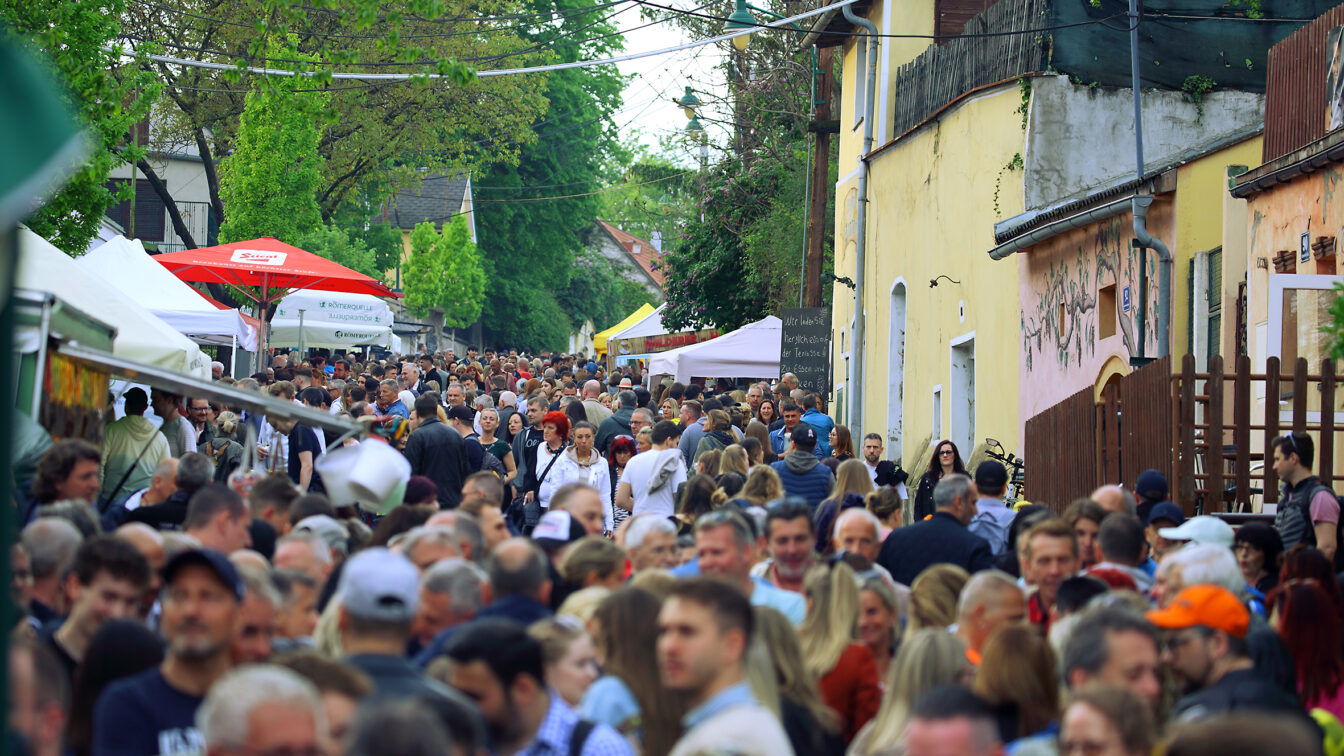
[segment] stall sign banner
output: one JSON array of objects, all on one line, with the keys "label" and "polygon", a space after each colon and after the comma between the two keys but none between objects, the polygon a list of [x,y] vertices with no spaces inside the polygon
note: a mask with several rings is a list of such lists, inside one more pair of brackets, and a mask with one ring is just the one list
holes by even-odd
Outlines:
[{"label": "stall sign banner", "polygon": [[108,376],[59,353],[48,351],[39,422],[56,439],[77,438],[96,443],[101,442],[105,407],[108,402]]}]

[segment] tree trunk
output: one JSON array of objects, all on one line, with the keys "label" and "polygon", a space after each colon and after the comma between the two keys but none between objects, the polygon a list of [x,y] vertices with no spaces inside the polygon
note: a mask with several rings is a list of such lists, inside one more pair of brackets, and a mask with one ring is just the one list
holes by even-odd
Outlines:
[{"label": "tree trunk", "polygon": [[187,249],[195,248],[199,246],[185,224],[175,200],[169,193],[165,183],[158,177],[156,172],[146,159],[139,159],[135,165],[143,172],[153,188],[163,201],[165,208],[168,213],[175,232],[183,242]]},{"label": "tree trunk", "polygon": [[224,221],[224,209],[220,194],[219,182],[215,162],[203,129],[197,128],[195,132],[196,143],[201,157],[207,183],[211,205],[215,213],[217,225],[222,225]]}]

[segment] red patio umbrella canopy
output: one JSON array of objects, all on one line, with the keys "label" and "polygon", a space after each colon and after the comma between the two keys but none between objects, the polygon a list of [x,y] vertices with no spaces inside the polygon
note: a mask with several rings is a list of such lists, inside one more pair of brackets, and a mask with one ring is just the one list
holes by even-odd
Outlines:
[{"label": "red patio umbrella canopy", "polygon": [[293,290],[307,289],[397,297],[401,296],[373,278],[271,237],[263,237],[258,239],[158,255],[153,258],[185,282],[211,282],[261,288],[260,304],[268,304]]}]

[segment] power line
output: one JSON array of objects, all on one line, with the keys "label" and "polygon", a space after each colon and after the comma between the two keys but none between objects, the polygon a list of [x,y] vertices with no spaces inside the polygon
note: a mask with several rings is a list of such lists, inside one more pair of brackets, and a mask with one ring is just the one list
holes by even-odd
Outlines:
[{"label": "power line", "polygon": [[[484,77],[555,71],[607,65],[672,53],[725,41],[754,32],[758,28],[778,28],[783,25],[809,18],[852,4],[858,0],[839,0],[833,4],[768,23],[728,32],[713,37],[649,51],[597,59],[509,69],[490,69],[476,72],[477,77]],[[336,79],[373,80],[394,81],[414,78],[439,79],[444,75],[434,73],[390,73],[380,74],[353,72],[313,72],[245,66],[241,68],[235,65],[157,55],[145,55],[148,59],[171,64],[219,70],[229,70],[266,75],[309,77],[321,76]]]},{"label": "power line", "polygon": [[[466,17],[434,20],[428,19],[417,19],[422,22],[443,23],[464,23],[531,18],[538,23],[546,23],[626,3],[632,0],[612,0],[612,1],[579,8],[543,14],[525,14],[510,16],[484,17]],[[255,24],[211,17],[142,0],[134,0],[137,4],[164,12],[218,24],[255,29]],[[532,28],[530,24],[520,24],[512,26],[498,27],[465,31],[420,34],[398,34],[399,39],[443,38],[496,33]],[[302,31],[303,36],[345,39],[383,39],[384,35],[359,35],[330,32]]]},{"label": "power line", "polygon": [[[698,172],[697,168],[684,171],[666,176],[641,182],[610,185],[594,191],[572,194],[530,198],[486,199],[472,199],[473,204],[513,204],[579,198],[668,181],[679,177]],[[433,200],[449,200],[452,198],[426,195],[414,195],[418,198]]]}]

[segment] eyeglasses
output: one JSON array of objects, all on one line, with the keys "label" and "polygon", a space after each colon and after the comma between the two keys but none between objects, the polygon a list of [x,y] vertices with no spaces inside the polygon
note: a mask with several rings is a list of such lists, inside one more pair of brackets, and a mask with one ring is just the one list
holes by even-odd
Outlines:
[{"label": "eyeglasses", "polygon": [[938,452],[938,456],[954,456],[955,452],[950,449],[945,449]]}]

